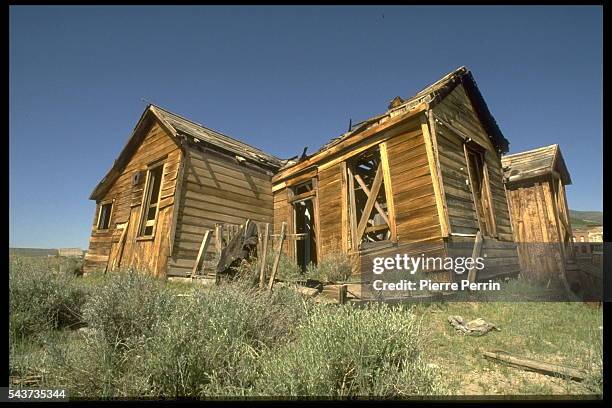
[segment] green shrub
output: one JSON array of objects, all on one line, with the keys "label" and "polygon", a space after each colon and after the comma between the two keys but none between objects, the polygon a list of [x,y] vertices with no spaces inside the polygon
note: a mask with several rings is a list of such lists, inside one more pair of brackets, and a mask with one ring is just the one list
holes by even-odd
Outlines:
[{"label": "green shrub", "polygon": [[61,272],[74,275],[82,275],[83,259],[75,257],[64,257],[59,259],[61,267]]},{"label": "green shrub", "polygon": [[90,287],[89,297],[83,308],[83,320],[88,326],[70,334],[67,342],[48,342],[45,346],[51,357],[51,373],[47,382],[48,386],[67,387],[74,396],[93,398],[146,396],[149,391],[148,372],[140,370],[142,357],[146,352],[147,342],[155,334],[160,322],[172,312],[176,298],[164,283],[149,275],[129,270],[94,277],[94,281],[87,281],[86,285]]},{"label": "green shrub", "polygon": [[78,279],[74,275],[55,272],[51,269],[48,258],[26,258],[12,257],[9,263],[9,300],[10,332],[12,338],[23,337],[43,332],[47,330],[78,325],[81,321],[81,310],[86,298],[86,293],[79,284]]},{"label": "green shrub", "polygon": [[[284,281],[296,281],[305,280],[305,274],[293,259],[283,253],[280,257],[279,262],[276,279]],[[268,262],[268,273],[271,273],[274,258],[273,254],[270,254]]]},{"label": "green shrub", "polygon": [[192,297],[182,299],[179,307],[161,323],[147,345],[147,352],[142,361],[144,365],[142,371],[149,372],[151,391],[154,395],[168,397],[191,396],[239,395],[251,389],[258,375],[258,359],[262,352],[289,340],[294,334],[298,319],[306,315],[306,306],[299,295],[280,288],[272,296],[244,285],[233,283],[211,288],[209,293],[196,292]]},{"label": "green shrub", "polygon": [[131,339],[149,335],[159,318],[170,313],[174,303],[174,296],[162,282],[145,273],[130,270],[118,272],[109,273],[98,288],[92,292],[83,309],[83,318],[90,328],[100,331],[109,344],[121,343]]},{"label": "green shrub", "polygon": [[441,391],[435,375],[419,358],[420,341],[413,313],[399,309],[392,309],[384,304],[374,304],[362,309],[348,305],[333,309],[318,307],[300,328],[297,339],[262,360],[262,373],[256,384],[256,391],[261,395],[321,396],[332,397],[361,396],[393,397],[420,394],[431,394]]},{"label": "green shrub", "polygon": [[351,274],[351,264],[349,258],[344,254],[340,252],[336,252],[328,255],[319,261],[318,265],[310,264],[308,265],[306,275],[310,279],[317,280],[324,283],[331,282],[342,282],[347,281]]},{"label": "green shrub", "polygon": [[69,388],[71,397],[92,398],[109,398],[146,396],[148,390],[147,373],[138,371],[138,356],[143,353],[144,342],[140,342],[123,347],[121,343],[113,344],[109,343],[101,332],[89,329],[86,334],[78,332],[72,332],[64,342],[49,342],[44,346],[50,356],[47,370],[48,374],[44,386],[56,388]]}]

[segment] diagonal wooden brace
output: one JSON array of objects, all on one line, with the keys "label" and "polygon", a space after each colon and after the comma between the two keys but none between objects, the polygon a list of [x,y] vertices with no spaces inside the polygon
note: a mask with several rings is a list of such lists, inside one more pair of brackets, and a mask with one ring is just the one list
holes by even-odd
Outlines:
[{"label": "diagonal wooden brace", "polygon": [[[369,198],[371,194],[371,192],[361,177],[361,176],[356,174],[355,176],[354,174],[355,179],[358,183],[364,192],[368,197]],[[390,223],[386,213],[379,203],[375,201],[375,207],[378,212],[384,220],[386,224],[390,226]]]},{"label": "diagonal wooden brace", "polygon": [[372,186],[372,189],[369,196],[364,208],[361,219],[358,225],[357,232],[357,236],[359,240],[363,235],[371,212],[376,202],[376,197],[377,197],[381,187],[383,179],[383,173],[381,164],[379,164],[376,173]]}]

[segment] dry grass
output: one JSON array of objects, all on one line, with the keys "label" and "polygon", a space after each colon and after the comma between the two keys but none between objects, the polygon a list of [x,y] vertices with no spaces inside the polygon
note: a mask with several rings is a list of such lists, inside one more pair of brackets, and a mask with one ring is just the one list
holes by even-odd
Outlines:
[{"label": "dry grass", "polygon": [[[593,308],[581,303],[543,302],[496,302],[484,303],[451,302],[431,304],[419,307],[417,313],[422,319],[424,332],[428,333],[427,342],[424,348],[426,359],[440,368],[450,387],[457,395],[601,395],[603,314],[601,309]],[[484,359],[481,353],[486,350],[503,350],[515,355],[581,369],[588,373],[588,379],[583,383],[522,370]],[[493,332],[481,337],[462,336],[447,321],[448,315],[460,315],[468,319],[483,318],[500,326],[502,331]]]},{"label": "dry grass", "polygon": [[[100,335],[109,332],[119,339],[121,333],[130,334],[119,349],[102,336],[86,336],[76,331],[44,327],[34,336],[11,340],[10,374],[17,378],[40,378],[41,384],[77,387],[84,396],[135,396],[162,393],[167,396],[184,394],[208,397],[228,395],[242,396],[326,393],[317,396],[384,395],[392,398],[415,394],[456,396],[465,395],[602,395],[602,310],[579,303],[545,302],[447,302],[374,308],[365,312],[350,306],[316,305],[290,291],[278,289],[272,297],[237,285],[248,285],[249,279],[212,288],[182,283],[143,281],[136,277],[120,280],[99,274],[78,278],[77,284],[89,295],[84,314]],[[515,355],[580,368],[588,373],[587,381],[582,383],[526,371],[485,360],[480,353],[485,350],[504,350]],[[447,322],[448,315],[460,315],[467,319],[483,318],[500,326],[502,330],[480,337],[461,336]],[[173,388],[174,380],[166,375],[172,370],[190,379],[182,389]],[[32,266],[25,262],[9,265],[25,274]],[[33,263],[38,277],[44,265]],[[126,307],[139,313],[121,313]],[[152,317],[151,322],[138,316],[143,314]],[[117,333],[112,330],[122,327],[127,329]],[[129,333],[138,328],[137,336]],[[327,378],[318,384],[313,380]],[[397,328],[409,328],[405,333]],[[313,378],[305,382],[299,378]]]}]

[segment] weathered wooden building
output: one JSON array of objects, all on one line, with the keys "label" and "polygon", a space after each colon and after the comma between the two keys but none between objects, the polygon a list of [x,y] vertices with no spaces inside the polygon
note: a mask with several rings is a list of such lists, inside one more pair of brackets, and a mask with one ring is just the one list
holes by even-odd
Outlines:
[{"label": "weathered wooden building", "polygon": [[94,216],[89,248],[84,263],[85,272],[98,268],[110,270],[128,266],[149,270],[158,276],[188,276],[194,264],[205,230],[215,228],[216,223],[241,224],[247,219],[262,223],[273,221],[273,203],[271,177],[284,162],[260,150],[153,105],[149,105],[144,111],[126,145],[107,174],[95,188],[90,197],[97,204]]},{"label": "weathered wooden building", "polygon": [[501,157],[506,180],[507,197],[513,225],[514,239],[517,244],[522,275],[545,280],[559,275],[566,267],[566,259],[572,256],[572,232],[565,188],[572,181],[558,144],[547,146]]},{"label": "weathered wooden building", "polygon": [[[508,152],[508,143],[493,118],[471,74],[465,67],[460,67],[406,101],[397,96],[390,104],[386,112],[357,124],[313,154],[287,164],[273,177],[274,211],[274,227],[277,233],[282,222],[286,222],[290,233],[307,234],[308,240],[287,240],[283,250],[303,266],[337,252],[348,254],[354,261],[354,275],[372,269],[373,257],[407,254],[414,256],[450,256],[478,254],[487,256],[486,269],[478,273],[478,279],[518,273],[519,268],[502,177],[501,154]],[[446,281],[456,278],[449,270],[440,270],[430,274],[431,278]]]}]

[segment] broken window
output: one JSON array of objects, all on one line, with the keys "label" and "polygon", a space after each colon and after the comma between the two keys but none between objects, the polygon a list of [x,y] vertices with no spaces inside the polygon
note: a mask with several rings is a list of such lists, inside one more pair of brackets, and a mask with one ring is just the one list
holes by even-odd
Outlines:
[{"label": "broken window", "polygon": [[378,242],[391,240],[390,222],[388,216],[387,199],[384,184],[384,178],[379,145],[360,154],[351,160],[347,161],[347,171],[350,225],[351,231],[351,245],[354,250],[366,248]]},{"label": "broken window", "polygon": [[488,177],[484,155],[484,149],[474,143],[465,143],[465,154],[467,163],[469,179],[472,191],[479,227],[482,232],[485,236],[495,236],[495,225],[493,211],[490,196],[490,190],[488,184]]},{"label": "broken window", "polygon": [[296,234],[299,234],[295,242],[296,248],[296,260],[299,265],[304,271],[309,263],[317,264],[317,239],[315,225],[314,199],[316,195],[316,190],[313,185],[313,180],[302,183],[291,188],[292,197],[291,202],[293,207],[294,229]]},{"label": "broken window", "polygon": [[107,230],[110,226],[110,222],[113,204],[111,200],[111,202],[101,204],[100,207],[98,216],[97,227],[98,230]]},{"label": "broken window", "polygon": [[154,233],[155,222],[158,210],[161,187],[161,183],[163,167],[163,163],[162,163],[148,169],[145,187],[145,192],[142,209],[141,210],[141,219],[139,232],[139,236],[152,236]]}]

